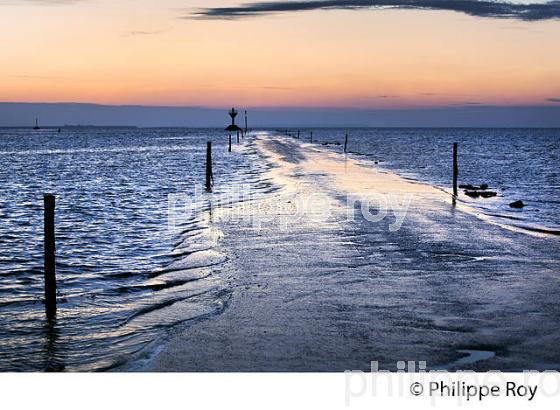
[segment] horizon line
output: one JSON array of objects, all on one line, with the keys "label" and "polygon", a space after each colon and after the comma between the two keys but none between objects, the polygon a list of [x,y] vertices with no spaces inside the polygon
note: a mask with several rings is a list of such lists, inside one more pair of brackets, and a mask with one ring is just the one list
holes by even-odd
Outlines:
[{"label": "horizon line", "polygon": [[[378,110],[421,110],[425,109],[430,110],[436,109],[493,108],[537,108],[560,107],[559,101],[553,101],[550,99],[540,104],[492,104],[478,103],[474,104],[469,102],[444,105],[430,105],[414,106],[392,107],[366,107],[344,106],[279,105],[246,106],[239,104],[234,104],[233,107],[245,110],[254,109],[261,110],[273,109],[278,110],[289,109],[312,110],[355,110],[359,111]],[[38,101],[0,101],[0,104],[18,104],[67,105],[88,105],[92,106],[120,108],[125,107],[154,108],[183,108],[187,109],[228,110],[233,106],[231,105],[215,106],[193,105],[175,105],[169,104],[157,105],[146,104],[124,103],[113,104],[109,103],[85,102],[63,101],[50,102]]]},{"label": "horizon line", "polygon": [[[289,131],[293,131],[311,129],[315,130],[322,129],[328,130],[337,129],[474,129],[533,129],[560,130],[560,126],[520,127],[522,126],[455,126],[379,126],[357,125],[346,125],[332,126],[316,125],[318,126],[307,125],[299,127],[295,126],[276,125],[270,126],[254,127],[247,132],[263,130],[267,131],[273,129],[278,132],[285,130]],[[79,128],[83,129],[92,128],[111,128],[134,129],[196,129],[223,130],[222,127],[216,126],[149,126],[127,125],[76,125],[66,124],[64,125],[53,125],[41,126],[40,129],[60,129],[69,128],[74,129]],[[25,125],[11,126],[4,126],[0,125],[0,129],[34,129],[30,124]]]}]

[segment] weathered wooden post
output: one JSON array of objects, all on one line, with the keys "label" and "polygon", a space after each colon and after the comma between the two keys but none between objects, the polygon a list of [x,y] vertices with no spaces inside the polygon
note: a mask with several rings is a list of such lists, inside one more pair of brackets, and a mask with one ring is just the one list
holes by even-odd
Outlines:
[{"label": "weathered wooden post", "polygon": [[458,177],[458,143],[454,143],[453,146],[453,193],[454,197],[457,197],[458,193],[457,187]]},{"label": "weathered wooden post", "polygon": [[298,130],[297,133],[297,139],[300,139],[300,130]]},{"label": "weathered wooden post", "polygon": [[313,143],[313,133],[311,130],[310,135],[310,142]]},{"label": "weathered wooden post", "polygon": [[56,317],[56,281],[55,258],[55,196],[46,192],[44,195],[44,265],[45,299],[46,314],[49,319]]},{"label": "weathered wooden post", "polygon": [[237,130],[237,144],[239,144],[240,140],[239,130],[238,132]]},{"label": "weathered wooden post", "polygon": [[207,142],[206,163],[206,191],[211,193],[212,189],[212,154],[211,141]]},{"label": "weathered wooden post", "polygon": [[247,112],[245,109],[245,128],[244,133],[247,134],[248,128],[248,121],[247,116]]},{"label": "weathered wooden post", "polygon": [[344,149],[344,153],[348,152],[347,151],[348,135],[349,134],[345,134]]},{"label": "weathered wooden post", "polygon": [[228,152],[231,152],[232,150],[232,138],[230,133],[229,136],[229,145]]}]

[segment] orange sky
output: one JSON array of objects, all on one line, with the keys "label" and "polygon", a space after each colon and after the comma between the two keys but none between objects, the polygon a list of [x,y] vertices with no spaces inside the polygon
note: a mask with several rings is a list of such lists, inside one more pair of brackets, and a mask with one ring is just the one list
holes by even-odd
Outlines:
[{"label": "orange sky", "polygon": [[3,39],[0,56],[0,101],[21,101],[46,102],[65,101],[122,104],[229,106],[320,106],[373,108],[430,106],[475,103],[506,105],[530,105],[557,104],[546,99],[560,97],[560,21],[527,22],[479,18],[451,12],[401,10],[315,11],[229,21],[191,20],[179,19],[189,8],[239,3],[228,1],[83,0],[69,3],[51,4],[15,1],[0,6],[0,33]]}]

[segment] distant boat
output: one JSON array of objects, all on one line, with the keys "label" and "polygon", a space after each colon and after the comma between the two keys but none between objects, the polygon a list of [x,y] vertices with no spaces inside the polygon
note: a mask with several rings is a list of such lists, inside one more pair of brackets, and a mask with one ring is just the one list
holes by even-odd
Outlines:
[{"label": "distant boat", "polygon": [[39,130],[40,128],[38,125],[38,118],[36,118],[35,125],[33,128],[35,130]]}]

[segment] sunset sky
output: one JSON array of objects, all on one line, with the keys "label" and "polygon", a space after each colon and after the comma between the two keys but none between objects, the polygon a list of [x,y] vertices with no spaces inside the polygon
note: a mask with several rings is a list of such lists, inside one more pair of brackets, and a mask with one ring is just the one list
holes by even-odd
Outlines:
[{"label": "sunset sky", "polygon": [[[0,0],[0,33],[2,40],[0,59],[0,101],[25,102],[91,102],[105,104],[183,105],[219,107],[233,104],[252,107],[306,106],[315,107],[401,108],[467,105],[560,105],[560,22],[557,15],[558,2],[550,3],[557,8],[536,17],[515,14],[500,18],[467,11],[432,10],[358,7],[351,9],[321,9],[311,2],[294,3],[310,10],[290,10],[290,2],[280,2],[281,12],[262,13],[253,7],[239,13],[217,7],[238,7],[239,1],[177,0],[58,0]],[[344,1],[332,4],[344,6]]]}]

